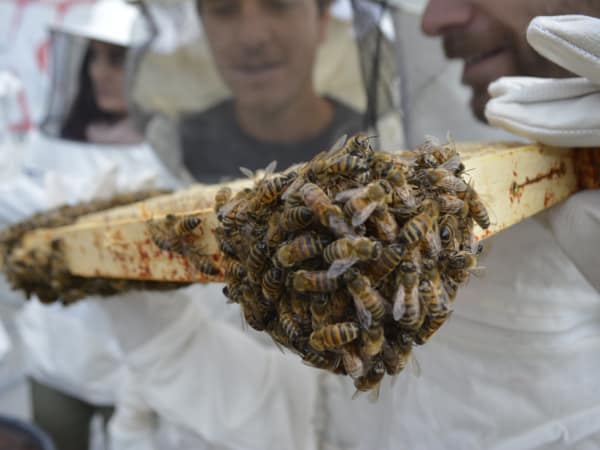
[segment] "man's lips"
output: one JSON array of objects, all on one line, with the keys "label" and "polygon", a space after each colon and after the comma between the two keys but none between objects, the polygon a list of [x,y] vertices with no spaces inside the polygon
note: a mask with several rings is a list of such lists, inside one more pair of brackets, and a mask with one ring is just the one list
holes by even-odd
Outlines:
[{"label": "man's lips", "polygon": [[499,69],[498,64],[499,59],[506,53],[507,48],[503,47],[499,47],[494,49],[476,54],[472,56],[463,57],[464,63],[464,67],[462,81],[466,84],[479,84],[483,82],[488,83],[494,79],[502,75],[502,69]]},{"label": "man's lips", "polygon": [[268,62],[270,63],[250,64],[243,64],[236,66],[235,70],[241,74],[250,76],[263,74],[279,69],[283,65],[278,62]]},{"label": "man's lips", "polygon": [[494,49],[477,54],[472,56],[467,57],[463,57],[465,62],[465,66],[472,66],[477,64],[482,61],[495,56],[504,51],[506,49],[503,47],[499,47]]}]

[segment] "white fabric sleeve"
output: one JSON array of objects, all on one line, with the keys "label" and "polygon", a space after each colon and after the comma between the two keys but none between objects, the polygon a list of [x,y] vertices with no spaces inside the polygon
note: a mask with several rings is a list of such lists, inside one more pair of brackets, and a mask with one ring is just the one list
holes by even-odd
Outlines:
[{"label": "white fabric sleeve", "polygon": [[[196,433],[213,447],[252,450],[285,449],[312,450],[316,444],[314,417],[317,387],[316,370],[303,365],[297,356],[283,355],[273,346],[267,349],[240,329],[211,318],[197,306],[187,311],[185,315],[143,346],[129,355],[128,361],[145,400],[158,415]],[[207,298],[202,301],[225,301],[220,298]]]}]

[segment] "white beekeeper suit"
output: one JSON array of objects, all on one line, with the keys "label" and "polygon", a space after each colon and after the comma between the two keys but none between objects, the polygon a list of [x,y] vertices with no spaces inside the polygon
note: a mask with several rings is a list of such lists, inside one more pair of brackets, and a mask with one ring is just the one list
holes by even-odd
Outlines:
[{"label": "white beekeeper suit", "polygon": [[[65,203],[75,203],[100,197],[107,198],[119,192],[150,188],[176,187],[177,183],[169,174],[150,146],[146,144],[126,145],[100,145],[71,142],[32,132],[19,154],[22,164],[20,172],[2,182],[0,189],[0,216],[10,223],[21,220],[33,213]],[[66,307],[59,304],[43,305],[35,298],[26,304],[18,319],[18,328],[24,344],[28,366],[28,374],[43,384],[95,405],[114,405],[117,387],[121,385],[125,372],[123,352],[113,332],[110,320],[102,308],[103,299],[94,298]],[[117,0],[107,0],[98,3],[91,11],[87,21],[55,27],[58,32],[80,39],[96,39],[125,47],[132,43],[130,35],[139,14],[134,7]],[[54,96],[49,114],[55,120],[64,116],[66,108],[61,109],[57,95],[66,93],[61,89],[51,92]],[[65,84],[66,79],[54,80],[55,85]],[[53,76],[59,70],[65,68],[55,66]],[[76,64],[74,72],[79,73]]]},{"label": "white beekeeper suit", "polygon": [[[487,273],[480,279],[473,279],[459,292],[453,316],[426,345],[415,350],[421,369],[421,377],[414,377],[407,371],[400,375],[391,391],[383,391],[388,403],[371,429],[347,423],[344,415],[332,414],[338,420],[331,428],[344,435],[354,444],[343,446],[332,444],[330,448],[489,449],[596,449],[600,440],[600,395],[595,374],[600,367],[596,356],[600,350],[600,295],[597,289],[600,265],[598,256],[600,204],[598,190],[578,194],[555,208],[504,231],[491,241],[489,255],[482,261]],[[514,123],[523,123],[525,118],[539,125],[551,117],[562,141],[566,145],[580,145],[569,123],[572,115],[561,115],[561,111],[577,111],[597,124],[583,123],[590,129],[598,130],[597,103],[582,102],[580,96],[571,99],[559,89],[546,89],[546,104],[527,102],[526,90],[519,90],[522,81],[516,80],[500,99],[512,102],[503,112],[499,103],[496,113],[504,113]],[[563,24],[563,40],[573,37],[587,50],[561,53],[553,50],[549,54],[588,54],[586,68],[597,67],[592,71],[578,71],[578,65],[565,63],[565,67],[581,75],[598,74],[598,26],[569,26],[568,19],[556,19],[552,24]],[[525,135],[547,142],[549,137],[540,129]],[[589,145],[600,145],[600,139],[585,141]],[[551,48],[551,38],[538,41]],[[527,94],[534,96],[540,92],[533,88]],[[468,128],[452,132],[468,134]],[[513,80],[499,81],[508,87]]]}]

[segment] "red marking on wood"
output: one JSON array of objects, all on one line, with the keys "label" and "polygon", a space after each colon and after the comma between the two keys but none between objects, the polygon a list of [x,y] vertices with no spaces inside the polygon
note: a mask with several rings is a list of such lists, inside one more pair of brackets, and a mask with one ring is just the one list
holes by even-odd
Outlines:
[{"label": "red marking on wood", "polygon": [[532,178],[527,177],[523,183],[517,183],[516,181],[512,183],[509,189],[509,195],[511,204],[515,201],[520,202],[524,191],[527,186],[534,184],[546,179],[550,179],[557,178],[566,174],[566,167],[564,163],[565,162],[561,162],[558,167],[552,167],[548,172],[544,172],[539,174]]},{"label": "red marking on wood", "polygon": [[544,197],[544,207],[546,208],[552,205],[556,202],[555,194],[554,193],[550,191],[546,191]]}]

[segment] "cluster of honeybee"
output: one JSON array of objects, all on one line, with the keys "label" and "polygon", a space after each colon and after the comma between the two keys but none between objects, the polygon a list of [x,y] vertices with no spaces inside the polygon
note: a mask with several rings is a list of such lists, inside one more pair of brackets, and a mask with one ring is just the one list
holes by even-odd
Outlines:
[{"label": "cluster of honeybee", "polygon": [[484,206],[472,187],[463,178],[464,167],[452,142],[442,145],[430,139],[410,156],[374,151],[367,136],[360,134],[347,139],[343,137],[330,150],[320,153],[308,163],[280,174],[274,174],[272,165],[254,186],[234,194],[226,186],[217,193],[214,206],[221,225],[217,230],[225,265],[226,295],[230,301],[240,305],[246,322],[253,328],[266,331],[276,343],[297,353],[309,365],[352,377],[358,392],[377,388],[385,373],[396,375],[406,366],[414,344],[423,344],[433,335],[450,315],[457,289],[477,266],[476,256],[481,248],[473,236],[474,221],[484,228],[489,227],[489,219]]},{"label": "cluster of honeybee", "polygon": [[34,215],[28,219],[10,226],[0,232],[0,253],[3,263],[3,270],[12,288],[16,290],[23,290],[28,298],[33,294],[46,304],[58,301],[68,304],[91,295],[108,296],[131,290],[164,290],[180,288],[183,284],[100,278],[85,278],[72,275],[68,269],[62,248],[62,240],[58,239],[53,240],[48,248],[37,248],[25,250],[20,244],[26,232],[41,228],[51,228],[69,225],[75,222],[80,216],[140,201],[166,193],[160,189],[119,194],[107,200],[96,200],[75,205],[66,205]]}]

